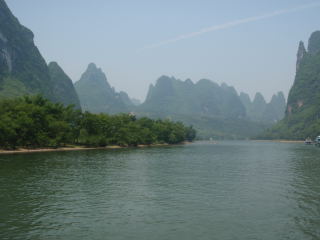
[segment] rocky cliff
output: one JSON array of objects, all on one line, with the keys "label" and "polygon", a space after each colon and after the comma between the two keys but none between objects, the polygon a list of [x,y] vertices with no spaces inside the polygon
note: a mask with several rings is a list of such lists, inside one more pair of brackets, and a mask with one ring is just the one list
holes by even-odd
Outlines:
[{"label": "rocky cliff", "polygon": [[283,121],[282,121],[272,128],[265,134],[261,137],[270,138],[295,139],[303,139],[309,137],[315,137],[316,135],[320,135],[320,31],[315,31],[310,37],[308,47],[308,51],[305,51],[304,44],[300,41],[297,57],[297,69],[294,83],[289,93],[287,106],[286,109],[286,115]]},{"label": "rocky cliff", "polygon": [[0,98],[8,98],[26,95],[40,94],[52,101],[60,102],[66,105],[73,104],[79,108],[80,106],[79,101],[71,80],[56,63],[50,63],[48,67],[46,63],[33,41],[34,36],[31,31],[19,23],[18,19],[11,13],[4,0],[0,0]]},{"label": "rocky cliff", "polygon": [[33,41],[34,36],[31,31],[19,23],[18,19],[11,13],[4,0],[0,0],[0,97],[12,97],[27,94],[31,94],[40,93],[51,100],[56,100],[56,99],[52,90],[52,83],[47,65]]}]

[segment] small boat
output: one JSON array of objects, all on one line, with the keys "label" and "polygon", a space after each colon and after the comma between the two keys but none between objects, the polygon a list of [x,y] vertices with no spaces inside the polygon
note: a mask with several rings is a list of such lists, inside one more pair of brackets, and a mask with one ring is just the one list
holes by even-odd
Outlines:
[{"label": "small boat", "polygon": [[304,143],[307,145],[312,145],[313,141],[312,142],[311,138],[307,138]]}]

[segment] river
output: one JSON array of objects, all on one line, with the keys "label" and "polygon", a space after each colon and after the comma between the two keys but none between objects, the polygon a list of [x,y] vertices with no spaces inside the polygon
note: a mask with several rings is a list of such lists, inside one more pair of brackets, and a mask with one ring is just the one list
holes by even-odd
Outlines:
[{"label": "river", "polygon": [[256,142],[248,141],[223,141],[216,144],[212,142],[200,142],[178,146],[129,149],[96,150],[73,152],[59,152],[13,155],[0,155],[0,239],[61,240],[74,240],[85,239],[96,240],[105,239],[120,240],[124,239],[137,240],[181,240],[214,239],[223,240],[246,239],[268,240],[291,239],[320,239],[320,148],[295,143]]}]

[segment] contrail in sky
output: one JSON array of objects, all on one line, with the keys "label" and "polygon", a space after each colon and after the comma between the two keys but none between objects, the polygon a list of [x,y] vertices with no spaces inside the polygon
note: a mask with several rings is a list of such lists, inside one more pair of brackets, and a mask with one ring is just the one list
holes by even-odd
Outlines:
[{"label": "contrail in sky", "polygon": [[156,48],[161,46],[180,41],[181,40],[192,38],[206,33],[213,32],[225,29],[231,28],[236,26],[261,20],[266,19],[285,14],[299,11],[315,7],[320,7],[320,2],[314,2],[314,3],[296,6],[296,7],[286,9],[278,10],[263,15],[250,17],[236,20],[218,25],[216,25],[209,27],[201,29],[198,31],[193,32],[181,35],[174,38],[162,41],[154,44],[148,45],[140,49],[139,51],[143,50]]}]

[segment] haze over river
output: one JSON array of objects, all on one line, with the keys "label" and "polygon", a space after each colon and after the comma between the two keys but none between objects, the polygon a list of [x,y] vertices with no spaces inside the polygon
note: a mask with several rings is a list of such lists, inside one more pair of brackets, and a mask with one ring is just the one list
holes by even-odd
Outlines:
[{"label": "haze over river", "polygon": [[174,240],[216,239],[221,240],[247,239],[268,240],[291,239],[320,239],[320,148],[295,143],[254,142],[248,141],[224,141],[217,144],[210,142],[201,142],[178,146],[131,149],[96,150],[73,152],[59,152],[13,155],[0,155],[0,240],[22,239],[71,240],[87,239]]}]

